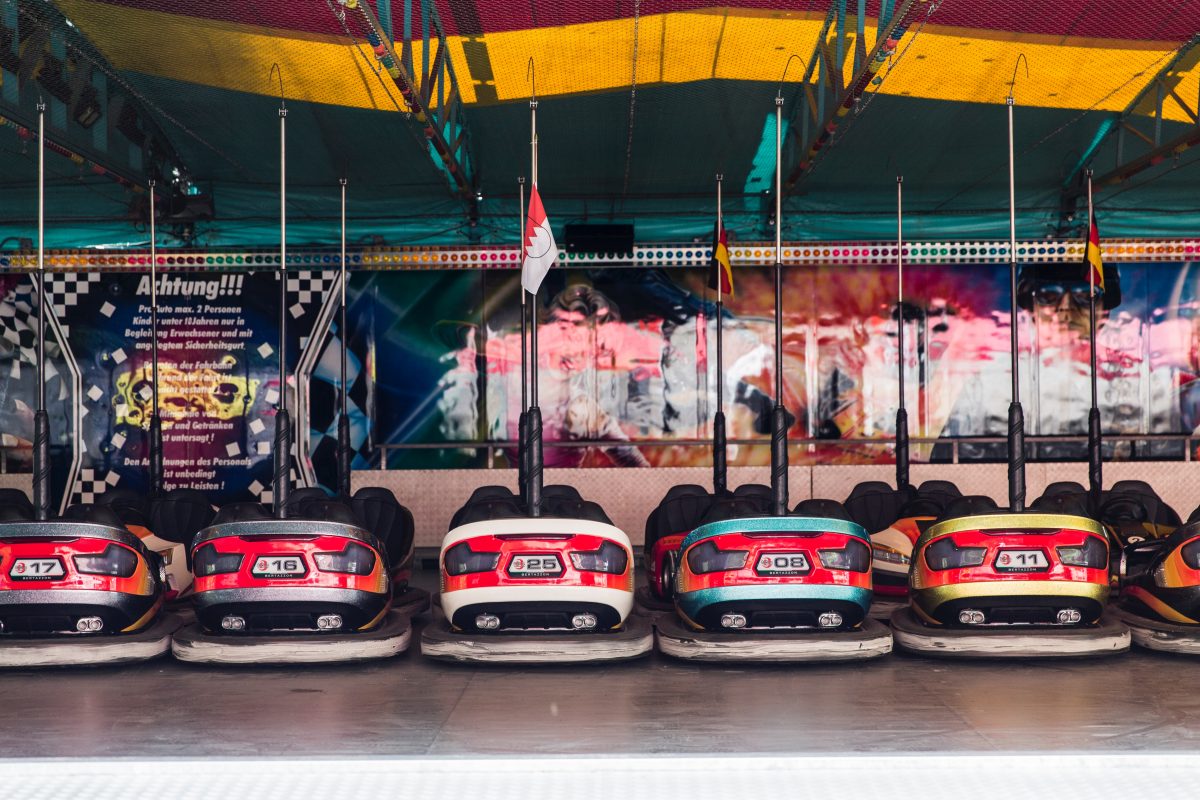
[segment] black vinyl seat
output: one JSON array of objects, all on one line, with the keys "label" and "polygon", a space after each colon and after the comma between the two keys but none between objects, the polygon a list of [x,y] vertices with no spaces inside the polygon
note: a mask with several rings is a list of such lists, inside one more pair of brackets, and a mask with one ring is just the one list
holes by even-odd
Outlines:
[{"label": "black vinyl seat", "polygon": [[855,521],[842,503],[829,499],[813,498],[800,501],[793,510],[793,514],[797,516],[839,519],[851,522]]},{"label": "black vinyl seat", "polygon": [[113,509],[108,506],[96,503],[81,503],[68,506],[60,518],[65,521],[98,524],[120,529],[124,529],[125,525],[121,518]]},{"label": "black vinyl seat", "polygon": [[390,566],[399,566],[411,553],[415,532],[415,524],[411,512],[397,501],[393,493],[384,487],[363,487],[358,490],[350,500],[353,510],[366,526],[384,545]]},{"label": "black vinyl seat", "polygon": [[945,507],[940,519],[950,519],[962,517],[1000,513],[1001,511],[995,500],[990,497],[982,495],[967,495],[954,500]]},{"label": "black vinyl seat", "polygon": [[187,488],[178,488],[169,491],[151,501],[150,508],[150,529],[158,538],[188,546],[197,532],[211,524],[214,518],[214,510],[204,494],[196,490]]},{"label": "black vinyl seat", "polygon": [[855,485],[843,505],[850,518],[872,534],[887,529],[901,516],[900,511],[916,493],[910,488],[894,489],[887,483],[880,481],[867,481]]},{"label": "black vinyl seat", "polygon": [[[508,513],[509,508],[519,506],[519,500],[508,487],[496,485],[485,485],[474,490],[466,502],[453,515],[449,526],[451,530],[469,522],[483,521],[495,518],[509,518],[520,515]],[[498,516],[492,516],[488,513],[494,505],[495,511]]]},{"label": "black vinyl seat", "polygon": [[112,509],[121,519],[124,525],[134,525],[152,530],[150,503],[145,494],[129,489],[111,489],[100,496],[99,503]]},{"label": "black vinyl seat", "polygon": [[741,518],[767,516],[771,513],[770,496],[765,499],[746,493],[740,494],[736,492],[715,498],[701,519],[699,525],[715,522]]},{"label": "black vinyl seat", "polygon": [[1102,521],[1117,524],[1124,522],[1139,522],[1169,528],[1179,527],[1183,522],[1179,514],[1158,495],[1147,482],[1136,480],[1123,480],[1115,483],[1110,490],[1102,493],[1100,511]]},{"label": "black vinyl seat", "polygon": [[1044,494],[1035,500],[1030,506],[1030,510],[1054,514],[1063,514],[1087,517],[1091,516],[1087,495],[1069,492],[1063,492],[1055,494]]},{"label": "black vinyl seat", "polygon": [[665,537],[686,533],[698,527],[716,497],[698,484],[681,484],[671,488],[647,518],[644,547],[648,550]]},{"label": "black vinyl seat", "polygon": [[266,506],[260,503],[247,501],[231,503],[221,507],[216,513],[211,524],[217,525],[240,522],[246,522],[268,520],[273,517]]},{"label": "black vinyl seat", "polygon": [[34,516],[34,510],[31,502],[28,497],[23,491],[13,488],[0,488],[0,521],[25,521],[32,520]]},{"label": "black vinyl seat", "polygon": [[941,517],[947,506],[959,499],[963,496],[955,484],[949,481],[937,480],[929,480],[924,482],[917,488],[915,493],[899,510],[897,518],[920,517]]}]

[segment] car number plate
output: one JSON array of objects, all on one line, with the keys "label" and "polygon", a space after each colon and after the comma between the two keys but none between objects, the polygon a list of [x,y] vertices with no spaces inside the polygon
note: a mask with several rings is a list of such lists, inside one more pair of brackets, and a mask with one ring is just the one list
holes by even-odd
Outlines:
[{"label": "car number plate", "polygon": [[14,580],[40,580],[60,578],[64,577],[65,573],[62,561],[57,558],[38,559],[34,558],[19,558],[14,561],[9,573],[9,577]]},{"label": "car number plate", "polygon": [[808,573],[810,569],[810,563],[804,553],[764,553],[759,556],[756,565],[756,570],[759,574],[768,575],[796,575]]},{"label": "car number plate", "polygon": [[303,559],[299,556],[291,555],[289,556],[261,556],[257,558],[251,571],[253,576],[263,578],[286,578],[306,575],[306,569]]},{"label": "car number plate", "polygon": [[1049,561],[1044,551],[1040,549],[1023,550],[1005,549],[1000,551],[996,559],[995,566],[997,570],[1009,572],[1027,572],[1042,571],[1049,568]]},{"label": "car number plate", "polygon": [[508,568],[509,575],[516,577],[528,578],[557,576],[563,572],[562,564],[557,555],[517,555],[510,562]]}]

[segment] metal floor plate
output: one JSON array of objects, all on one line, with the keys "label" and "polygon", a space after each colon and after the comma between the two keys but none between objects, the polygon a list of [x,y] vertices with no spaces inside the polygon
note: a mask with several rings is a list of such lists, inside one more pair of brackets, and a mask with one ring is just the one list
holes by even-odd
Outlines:
[{"label": "metal floor plate", "polygon": [[[655,653],[640,661],[596,666],[489,666],[436,663],[411,650],[391,660],[342,666],[195,666],[166,659],[123,667],[0,672],[0,798],[149,797],[151,789],[179,797],[454,797],[470,797],[677,796],[686,781],[688,798],[793,796],[900,797],[902,788],[926,799],[992,797],[997,786],[1007,786],[1005,797],[1168,798],[1172,785],[1194,795],[1195,754],[1200,748],[1200,695],[1186,690],[1200,660],[1140,650],[1102,660],[952,662],[895,654],[858,664],[779,665],[687,663]],[[572,791],[558,785],[569,773]]]},{"label": "metal floor plate", "polygon": [[69,797],[75,800],[109,800],[166,795],[194,800],[227,800],[231,797],[282,800],[304,796],[329,800],[403,797],[409,800],[456,797],[478,800],[538,800],[545,798],[657,800],[685,795],[691,800],[791,797],[804,798],[852,797],[861,800],[916,798],[923,800],[999,800],[1052,797],[1062,800],[1109,798],[1166,800],[1194,796],[1195,757],[1152,754],[1112,756],[1082,755],[959,754],[955,755],[662,758],[643,757],[504,759],[226,760],[214,761],[0,762],[0,781],[8,800],[45,800]]}]

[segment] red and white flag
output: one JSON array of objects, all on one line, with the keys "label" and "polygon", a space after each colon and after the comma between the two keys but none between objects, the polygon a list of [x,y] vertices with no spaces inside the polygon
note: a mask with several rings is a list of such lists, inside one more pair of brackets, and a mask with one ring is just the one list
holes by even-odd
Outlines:
[{"label": "red and white flag", "polygon": [[524,240],[524,259],[522,267],[522,286],[528,293],[536,293],[558,255],[558,249],[535,183],[531,191]]}]

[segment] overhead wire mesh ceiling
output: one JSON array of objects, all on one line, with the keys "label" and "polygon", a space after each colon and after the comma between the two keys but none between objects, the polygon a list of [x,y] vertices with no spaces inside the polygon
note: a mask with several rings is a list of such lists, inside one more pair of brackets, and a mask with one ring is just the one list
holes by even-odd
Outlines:
[{"label": "overhead wire mesh ceiling", "polygon": [[[521,2],[487,0],[292,0],[286,3],[221,0],[58,0],[53,5],[87,41],[144,105],[199,187],[214,194],[218,219],[200,228],[197,241],[269,241],[278,170],[278,64],[288,109],[290,181],[298,235],[316,241],[333,238],[337,178],[350,178],[353,218],[392,243],[510,239],[517,178],[529,175],[530,60],[539,96],[540,186],[555,220],[635,221],[640,240],[694,238],[712,224],[714,175],[724,174],[730,226],[740,239],[768,237],[775,95],[782,90],[788,124],[785,169],[807,163],[788,199],[784,234],[795,239],[887,236],[895,174],[904,173],[915,235],[1001,235],[1007,220],[1005,102],[1020,54],[1030,66],[1015,73],[1017,173],[1023,235],[1047,235],[1060,228],[1062,195],[1085,158],[1100,175],[1193,127],[1200,98],[1200,48],[1190,48],[1200,28],[1200,2],[976,0],[842,2],[819,0],[708,3],[655,0]],[[1096,196],[1116,235],[1152,235],[1195,226],[1200,208],[1192,189],[1199,149],[1179,153]],[[1,144],[7,195],[0,213],[26,219],[12,207],[30,199],[29,147],[10,138]],[[67,193],[86,219],[113,217],[125,191],[88,179],[86,192]],[[835,113],[847,90],[868,66],[877,71],[842,115]],[[388,67],[388,56],[426,97],[421,109]],[[1112,121],[1141,96],[1126,135]],[[893,42],[878,41],[878,32],[903,17],[904,28]],[[809,159],[810,145],[828,128],[828,143]],[[38,7],[42,0],[2,0],[4,6]],[[66,192],[72,169],[54,166]],[[459,148],[446,160],[433,139]],[[19,106],[28,110],[31,93],[21,90]]]}]

